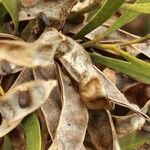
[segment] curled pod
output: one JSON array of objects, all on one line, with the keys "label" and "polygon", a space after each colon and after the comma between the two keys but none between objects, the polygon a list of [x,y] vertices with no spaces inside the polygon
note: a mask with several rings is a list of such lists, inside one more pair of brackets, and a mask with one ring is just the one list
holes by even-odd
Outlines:
[{"label": "curled pod", "polygon": [[13,88],[7,93],[2,97],[0,99],[0,109],[1,117],[0,134],[0,138],[9,132],[18,125],[23,118],[34,111],[42,105],[47,99],[52,90],[56,87],[57,83],[55,80],[45,81],[41,80],[37,80],[35,81],[27,82]]}]

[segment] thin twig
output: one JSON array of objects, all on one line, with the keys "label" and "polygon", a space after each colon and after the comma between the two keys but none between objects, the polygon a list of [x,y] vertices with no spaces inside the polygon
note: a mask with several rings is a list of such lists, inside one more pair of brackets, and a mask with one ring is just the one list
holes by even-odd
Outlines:
[{"label": "thin twig", "polygon": [[101,44],[97,43],[92,46],[95,47],[99,49],[111,49],[112,50],[123,57],[130,62],[131,62],[138,65],[140,67],[141,65],[141,68],[147,69],[147,67],[150,71],[150,64],[139,59],[134,56],[133,56],[129,53],[122,50],[119,45],[115,44]]},{"label": "thin twig", "polygon": [[117,44],[120,46],[125,46],[133,44],[140,43],[144,42],[150,39],[150,34],[149,34],[145,36],[140,38],[134,39],[136,40],[128,41],[123,43]]},{"label": "thin twig", "polygon": [[[144,42],[150,39],[150,34],[149,34],[145,36],[140,38],[134,39],[136,40],[129,41],[122,43],[117,44],[117,45],[122,47],[133,44],[140,43]],[[96,45],[96,41],[97,43],[99,39],[100,40],[99,36],[98,38],[96,37],[92,40],[84,43],[81,45],[85,48],[89,47],[94,46],[95,43]]]}]

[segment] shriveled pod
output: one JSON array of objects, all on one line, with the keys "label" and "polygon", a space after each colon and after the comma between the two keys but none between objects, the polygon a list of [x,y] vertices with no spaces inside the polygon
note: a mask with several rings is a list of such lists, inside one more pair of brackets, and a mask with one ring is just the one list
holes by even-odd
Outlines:
[{"label": "shriveled pod", "polygon": [[[15,73],[22,70],[22,67],[16,65],[16,64],[8,62],[7,60],[3,59],[1,60],[0,61],[0,75],[5,75],[13,73]],[[4,33],[0,33],[0,40],[11,40],[22,41],[23,43],[22,39],[19,38],[13,35]]]},{"label": "shriveled pod", "polygon": [[[54,139],[56,131],[60,117],[61,109],[61,96],[59,86],[58,84],[53,90],[49,96],[48,96],[47,100],[41,107],[41,109],[43,113],[46,124],[49,134],[50,135],[52,140]],[[34,77],[36,80],[40,79],[44,80],[48,81],[46,80],[56,79],[56,68],[55,64],[51,64],[51,65],[44,67],[38,67],[33,69]]]},{"label": "shriveled pod", "polygon": [[[97,101],[99,103],[95,103],[95,106],[100,106],[95,108],[97,109],[100,108],[102,103],[101,102],[101,98],[105,98],[104,105],[109,105],[109,103],[113,102],[118,104],[119,105],[129,108],[138,113],[139,113],[145,117],[149,120],[149,117],[144,114],[139,110],[138,106],[130,104],[127,100],[109,79],[104,76],[103,73],[96,68],[93,65],[89,55],[88,54],[81,45],[80,46],[77,42],[70,38],[62,35],[55,30],[50,30],[43,33],[40,38],[47,42],[51,42],[51,39],[48,37],[52,34],[57,34],[61,37],[63,37],[63,39],[60,43],[57,49],[55,56],[55,58],[59,60],[66,69],[71,76],[78,82],[79,82],[79,89],[80,95],[82,99],[88,105],[86,106],[90,107],[92,103]],[[94,107],[91,108],[94,109]]]},{"label": "shriveled pod", "polygon": [[55,56],[55,58],[60,60],[65,68],[70,70],[69,73],[69,74],[73,75],[75,80],[78,82],[80,82],[80,93],[83,100],[88,101],[93,101],[99,97],[105,97],[105,91],[101,83],[99,76],[96,72],[94,68],[91,60],[89,55],[86,52],[83,47],[78,44],[73,40],[72,39],[65,36],[55,30],[48,30],[50,31],[45,31],[37,41],[49,42],[51,41],[50,36],[55,34],[59,36],[57,37],[62,37],[63,39],[60,43],[57,49]]},{"label": "shriveled pod", "polygon": [[[83,100],[87,102],[92,101],[93,101],[99,97],[105,97],[106,95],[105,89],[101,83],[101,79],[100,79],[98,74],[95,70],[94,68],[91,60],[90,57],[84,49],[84,48],[77,43],[75,41],[68,37],[66,37],[66,40],[62,42],[58,50],[57,49],[58,54],[58,58],[62,63],[67,70],[72,73],[75,79],[78,80],[80,88],[80,93]],[[60,52],[61,53],[65,55],[59,56]],[[57,54],[56,55],[57,57]]]},{"label": "shriveled pod", "polygon": [[49,94],[57,84],[58,83],[54,80],[49,81],[47,82],[42,80],[39,80],[35,81],[27,82],[23,84],[21,84],[10,90],[10,91],[0,98],[0,112],[1,116],[0,133],[0,137],[4,136],[6,134],[18,125],[18,122],[20,122],[20,119],[24,118],[25,116],[34,111],[42,105],[47,99],[49,95]]},{"label": "shriveled pod", "polygon": [[33,72],[32,69],[28,68],[23,69],[22,71],[17,78],[10,88],[10,89],[15,87],[23,83],[28,82],[34,80],[33,76]]},{"label": "shriveled pod", "polygon": [[77,150],[81,150],[85,149],[83,145],[83,143],[87,127],[88,121],[88,113],[87,108],[86,108],[84,103],[80,100],[80,97],[76,91],[74,90],[70,80],[69,79],[66,75],[62,73],[60,67],[59,70],[59,79],[61,88],[62,98],[62,109],[60,117],[58,126],[56,131],[54,140],[52,144],[49,149],[50,150],[60,149],[63,150],[73,150],[71,149]]},{"label": "shriveled pod", "polygon": [[[62,45],[65,43],[68,43],[68,51],[62,56],[58,58],[71,75],[79,82],[80,92],[82,99],[83,100],[84,100],[88,107],[93,109],[96,108],[97,110],[102,103],[102,97],[106,98],[105,103],[103,102],[104,107],[110,106],[111,108],[111,102],[115,103],[122,106],[126,107],[132,110],[141,114],[148,119],[150,118],[147,116],[139,110],[138,106],[132,104],[128,102],[126,98],[123,95],[108,78],[104,76],[104,74],[93,65],[90,58],[83,48],[78,44],[70,38],[66,38],[66,42],[61,43],[59,50],[62,51],[62,48],[66,47]],[[93,103],[93,107],[91,107],[92,105]]]},{"label": "shriveled pod", "polygon": [[[121,137],[133,132],[137,130],[141,130],[141,129],[145,122],[145,119],[138,114],[134,113],[129,115],[123,116],[112,115],[112,116],[115,121],[115,125],[116,131],[119,137]],[[141,108],[141,113],[142,111],[145,115],[147,113],[150,106],[150,101],[149,101]]]},{"label": "shriveled pod", "polygon": [[103,150],[120,150],[120,148],[118,140],[115,129],[113,123],[111,115],[109,111],[107,110],[89,110],[89,121],[87,130],[84,142],[85,148],[89,150],[95,149],[98,150],[98,149]]},{"label": "shriveled pod", "polygon": [[11,63],[4,59],[0,60],[0,75],[6,75],[18,72],[22,70],[23,68],[24,67],[20,67],[13,63]]},{"label": "shriveled pod", "polygon": [[[31,68],[31,67],[44,66],[50,65],[52,60],[53,62],[54,55],[57,49],[59,44],[63,39],[63,37],[58,37],[55,33],[57,31],[53,32],[54,29],[50,29],[50,31],[52,30],[51,34],[49,37],[50,41],[48,42],[38,41],[31,43],[27,43],[19,41],[4,40],[0,40],[0,60],[6,59],[5,60],[20,66],[23,66]],[[55,42],[54,40],[55,38]]]},{"label": "shriveled pod", "polygon": [[[128,102],[124,95],[120,93],[118,89],[104,76],[103,77],[103,73],[102,75],[101,72],[95,67],[97,71],[97,73],[98,71],[101,77],[102,81],[102,82],[105,88],[107,93],[107,97],[110,101],[114,102],[114,103],[124,107],[128,108],[137,113],[138,113],[137,115],[144,119],[145,121],[145,119],[150,122],[150,119],[148,115],[146,115],[145,111],[142,111],[142,108],[141,110],[137,104],[130,103],[129,100]],[[144,117],[141,117],[142,116]]]},{"label": "shriveled pod", "polygon": [[28,20],[36,18],[40,13],[43,13],[46,18],[48,19],[49,23],[50,26],[55,28],[58,29],[62,28],[68,15],[69,15],[72,8],[79,0],[45,0],[34,0],[30,1],[20,0],[21,6],[19,13],[19,20]]}]

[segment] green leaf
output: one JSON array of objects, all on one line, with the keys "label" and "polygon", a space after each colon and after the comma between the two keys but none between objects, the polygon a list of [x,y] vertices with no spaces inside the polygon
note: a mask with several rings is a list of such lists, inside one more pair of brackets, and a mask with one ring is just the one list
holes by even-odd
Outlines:
[{"label": "green leaf", "polygon": [[128,62],[112,58],[100,55],[101,54],[96,53],[92,53],[90,54],[93,59],[93,61],[98,62],[96,63],[100,63],[109,67],[119,72],[121,72],[134,78],[145,83],[150,83],[150,75],[145,68],[145,70],[142,70],[140,67],[136,66],[130,62]]},{"label": "green leaf", "polygon": [[[2,26],[0,23],[0,33],[8,33],[8,32],[5,26]],[[0,19],[1,19],[1,18],[0,17]]]},{"label": "green leaf", "polygon": [[[140,13],[130,10],[127,10],[110,28],[107,29],[109,30],[107,30],[97,37],[98,40],[102,40],[100,39],[104,38],[116,30],[120,28],[124,25],[130,22],[135,19],[139,14],[140,16]],[[138,0],[135,2],[136,4],[141,3],[149,3],[149,0]]]},{"label": "green leaf", "polygon": [[30,115],[26,117],[23,121],[23,126],[25,133],[27,144],[27,150],[41,150],[41,134],[39,121],[36,115],[34,114],[30,114]]},{"label": "green leaf", "polygon": [[4,141],[2,150],[13,150],[12,144],[8,136],[6,136],[8,135],[4,136]]},{"label": "green leaf", "polygon": [[3,5],[1,3],[0,5],[0,32],[2,30],[3,32],[4,24],[4,17],[7,13],[7,11]]},{"label": "green leaf", "polygon": [[120,138],[119,141],[121,148],[121,150],[131,150],[137,148],[141,145],[146,144],[144,143],[150,144],[150,138],[149,133],[145,132],[141,130],[137,131],[127,135],[127,136]]},{"label": "green leaf", "polygon": [[7,12],[7,11],[3,5],[1,3],[0,6],[0,17],[3,17]]},{"label": "green leaf", "polygon": [[128,61],[132,63],[136,66],[140,68],[142,69],[140,70],[146,71],[149,75],[150,73],[150,63],[144,61],[139,59],[134,56],[133,56],[129,53],[122,50],[121,52],[120,50],[120,55],[126,59]]},{"label": "green leaf", "polygon": [[75,37],[75,39],[79,38],[84,36],[96,28],[104,23],[107,19],[113,15],[124,2],[126,0],[107,0],[99,10],[91,19],[79,32]]},{"label": "green leaf", "polygon": [[125,4],[121,7],[124,8],[126,8],[124,9],[135,11],[139,13],[150,14],[150,3],[141,3],[143,4],[139,3],[141,4]]},{"label": "green leaf", "polygon": [[13,21],[15,27],[15,31],[19,30],[18,29],[18,1],[16,0],[0,0],[0,3],[3,5],[10,15]]}]

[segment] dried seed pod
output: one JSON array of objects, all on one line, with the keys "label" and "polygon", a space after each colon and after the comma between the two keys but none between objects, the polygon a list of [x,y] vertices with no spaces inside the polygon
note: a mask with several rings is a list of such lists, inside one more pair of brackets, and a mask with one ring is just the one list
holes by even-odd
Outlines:
[{"label": "dried seed pod", "polygon": [[[33,81],[22,84],[13,88],[7,93],[2,97],[0,99],[0,111],[2,118],[2,122],[0,126],[0,137],[4,136],[6,134],[14,128],[19,124],[20,120],[30,113],[34,111],[44,103],[47,99],[49,95],[55,86],[57,86],[57,82],[54,80],[48,81],[39,80],[35,80],[37,81]],[[25,101],[24,106],[26,105],[26,107],[21,108],[19,102],[18,104],[19,92],[22,91],[26,91],[24,90],[28,90],[30,94],[30,99],[31,101],[30,105],[27,105]],[[23,95],[25,95],[24,93]]]},{"label": "dried seed pod", "polygon": [[5,75],[18,72],[22,70],[22,67],[16,65],[7,61],[8,60],[2,59],[0,62],[0,75]]},{"label": "dried seed pod", "polygon": [[[15,73],[21,70],[23,68],[18,66],[17,66],[14,64],[9,62],[5,59],[2,59],[0,62],[0,75],[6,75],[11,73]],[[22,41],[23,43],[22,39],[19,38],[19,37],[9,34],[4,33],[0,33],[0,40],[8,40],[13,41],[11,40]]]},{"label": "dried seed pod", "polygon": [[[46,124],[49,134],[51,137],[51,139],[54,139],[56,131],[60,117],[61,111],[61,96],[59,86],[56,86],[52,91],[47,100],[41,107],[42,113],[43,111],[44,118],[46,122]],[[55,64],[51,64],[50,66],[44,67],[44,70],[48,72],[48,76],[47,76],[49,80],[52,79],[56,79],[56,73],[55,66],[56,68]],[[45,78],[41,73],[39,68],[35,68],[34,70],[33,68],[34,77],[36,80],[41,79],[45,80]],[[54,109],[51,109],[52,108]]]},{"label": "dried seed pod", "polygon": [[[112,115],[113,119],[114,119],[116,131],[119,137],[121,137],[133,132],[137,130],[140,130],[143,125],[144,125],[145,121],[145,120],[141,115],[134,113],[133,114],[122,116]],[[150,101],[149,101],[143,106],[145,107],[141,108],[141,113],[142,111],[145,115],[148,111],[149,106],[150,108]]]},{"label": "dried seed pod", "polygon": [[[65,68],[74,74],[74,76],[79,82],[80,92],[82,99],[86,102],[92,101],[96,99],[101,97],[105,97],[106,95],[105,89],[101,83],[101,80],[98,75],[94,68],[90,57],[84,49],[83,47],[82,47],[73,40],[70,38],[66,37],[66,41],[61,43],[61,44],[58,50],[58,59],[61,61]],[[60,53],[65,53],[64,55],[60,56]]]},{"label": "dried seed pod", "polygon": [[20,0],[21,5],[26,8],[27,7],[31,7],[35,5],[39,0]]},{"label": "dried seed pod", "polygon": [[[59,44],[63,39],[60,35],[59,38],[55,38],[55,42],[54,39],[56,30],[54,33],[52,30],[50,37],[49,36],[50,42],[47,43],[46,41],[44,42],[40,41],[40,40],[33,43],[27,43],[19,41],[4,40],[0,40],[0,59],[4,59],[12,63],[16,64],[20,66],[30,67],[45,66],[50,65],[53,60],[55,52],[57,49]],[[7,67],[8,69],[8,66]]]},{"label": "dried seed pod", "polygon": [[72,8],[78,1],[79,0],[20,0],[22,5],[19,12],[19,20],[28,20],[36,18],[41,13],[43,13],[49,20],[51,28],[52,27],[59,30],[60,29],[64,26],[65,21],[68,16],[69,15]]},{"label": "dried seed pod", "polygon": [[108,100],[110,101],[121,106],[123,106],[130,109],[139,114],[143,116],[144,118],[142,119],[146,118],[149,122],[150,120],[150,119],[146,114],[142,112],[138,106],[138,105],[130,103],[129,102],[125,97],[117,88],[107,77],[103,75],[103,74],[99,69],[95,67],[95,69],[99,75],[99,76],[101,79],[103,85],[106,90],[107,96],[106,98],[110,99]]},{"label": "dried seed pod", "polygon": [[53,31],[54,33],[52,34],[62,37],[64,37],[62,41],[60,43],[57,49],[55,57],[57,59],[61,62],[66,69],[79,83],[80,96],[85,103],[88,103],[94,101],[99,100],[103,97],[109,100],[109,101],[128,108],[140,114],[149,120],[150,120],[150,118],[139,110],[138,106],[130,103],[127,100],[123,95],[109,79],[104,76],[104,74],[93,65],[90,57],[87,52],[86,52],[82,46],[72,39],[68,37],[63,36],[55,30],[50,30],[41,35],[40,39],[38,40],[43,39],[42,41],[50,42],[51,39],[49,37]]},{"label": "dried seed pod", "polygon": [[105,110],[89,110],[89,121],[87,130],[85,138],[84,143],[86,149],[106,150],[120,150],[120,148],[116,133],[112,120],[110,112]]},{"label": "dried seed pod", "polygon": [[27,82],[34,80],[32,69],[28,68],[26,68],[23,70],[22,71],[17,78],[11,87],[12,88],[16,87],[16,86],[21,84]]},{"label": "dried seed pod", "polygon": [[83,143],[85,135],[88,122],[88,113],[87,109],[84,104],[80,99],[80,96],[76,92],[73,87],[72,88],[71,82],[68,77],[61,72],[60,67],[59,70],[59,74],[62,96],[62,109],[60,117],[59,122],[56,133],[55,132],[55,137],[52,144],[49,149],[49,150],[60,149],[65,149],[70,150],[74,149],[75,150],[79,150],[84,149]]}]

